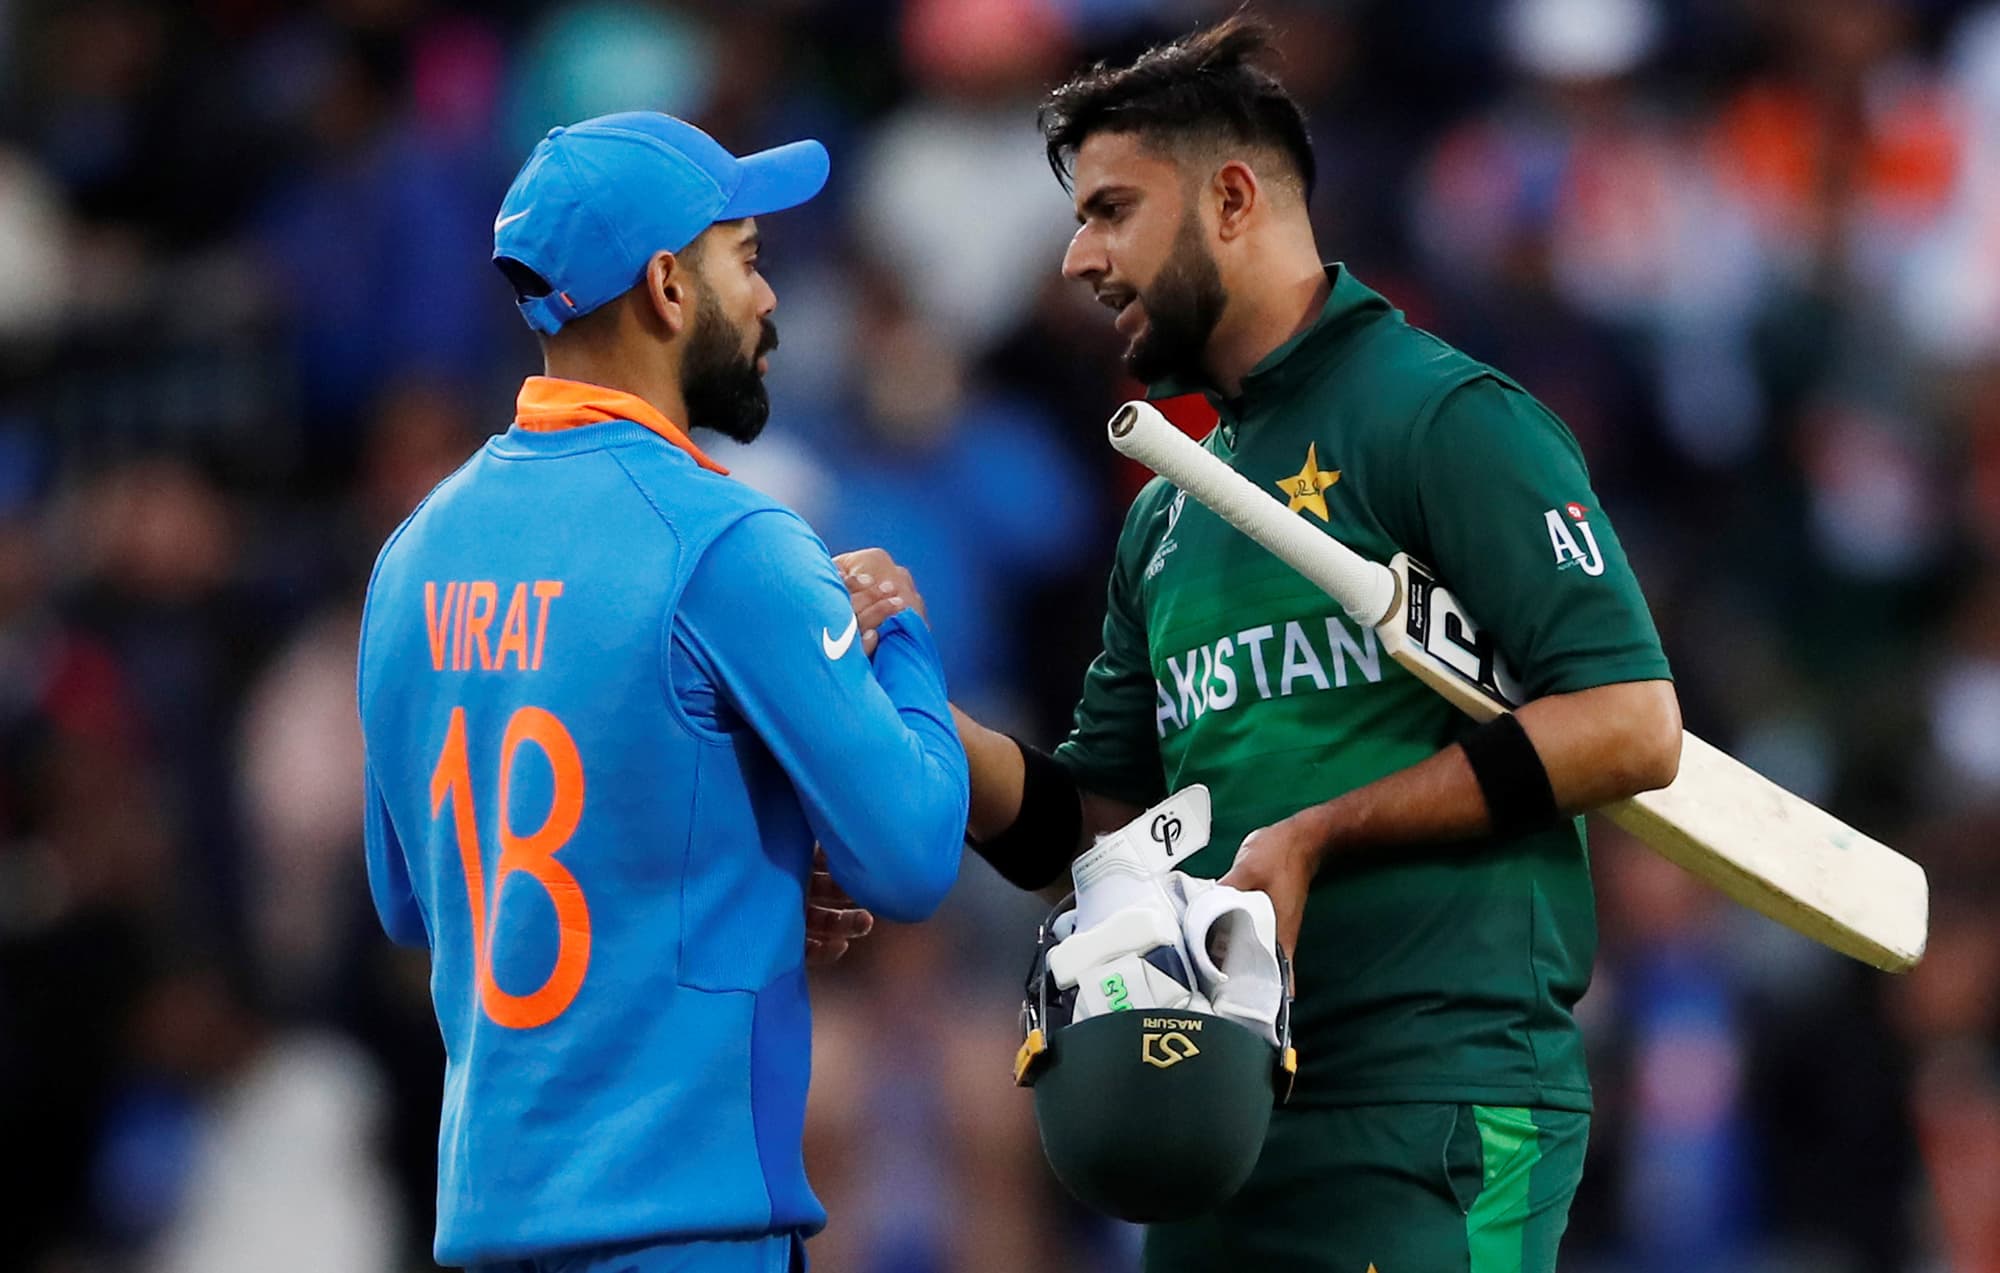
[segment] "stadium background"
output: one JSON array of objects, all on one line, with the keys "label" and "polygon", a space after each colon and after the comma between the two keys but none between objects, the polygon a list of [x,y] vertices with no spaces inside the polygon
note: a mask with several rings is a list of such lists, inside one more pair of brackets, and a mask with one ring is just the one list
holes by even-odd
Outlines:
[{"label": "stadium background", "polygon": [[[607,110],[653,106],[697,119],[739,150],[813,134],[835,155],[829,194],[765,227],[781,333],[767,438],[724,458],[804,511],[835,549],[883,543],[917,571],[963,703],[1046,742],[1058,736],[1094,641],[1111,533],[1137,479],[1102,447],[1100,422],[1123,395],[1108,317],[1055,275],[1071,219],[1032,130],[1036,95],[1087,57],[1121,57],[1222,10],[1173,0],[776,0],[447,4],[445,0],[0,0],[0,924],[0,1266],[33,1271],[427,1268],[439,1056],[422,965],[375,932],[360,878],[358,735],[350,699],[358,595],[380,538],[485,435],[503,427],[535,351],[487,257],[493,211],[516,164],[547,126]],[[1732,908],[1599,827],[1603,951],[1586,1015],[1601,1106],[1565,1267],[1592,1270],[2000,1270],[2000,923],[2000,8],[1932,0],[1271,0],[1320,158],[1322,243],[1426,326],[1516,375],[1573,425],[1657,610],[1691,726],[1926,863],[1936,899],[1930,960],[1905,980],[1867,973]],[[1015,996],[1036,912],[973,861],[943,919],[879,934],[816,985],[821,1023],[809,1154],[834,1224],[812,1249],[829,1273],[970,1273],[1130,1267],[1133,1238],[1066,1205],[1045,1177],[1025,1101],[1006,1085]]]}]

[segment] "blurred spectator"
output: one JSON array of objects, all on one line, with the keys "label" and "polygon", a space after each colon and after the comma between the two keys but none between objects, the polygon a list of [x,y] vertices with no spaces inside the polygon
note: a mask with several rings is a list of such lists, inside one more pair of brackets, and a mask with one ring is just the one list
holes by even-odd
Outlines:
[{"label": "blurred spectator", "polygon": [[1034,117],[1037,94],[1062,72],[1069,55],[1068,36],[1049,0],[909,0],[902,29],[903,55],[924,92],[882,123],[866,150],[855,208],[863,242],[877,263],[905,285],[921,318],[940,326],[943,338],[979,354],[1010,329],[1032,303],[1046,273],[1055,270],[1069,229],[1069,206],[1043,159]]},{"label": "blurred spectator", "polygon": [[312,1003],[311,995],[337,975],[339,926],[346,917],[344,894],[356,884],[353,871],[362,806],[362,747],[352,702],[359,610],[342,605],[307,626],[252,687],[244,709],[238,765],[243,787],[246,822],[255,852],[247,889],[258,968],[268,994],[280,1001]]},{"label": "blurred spectator", "polygon": [[1634,1273],[1701,1268],[1722,1272],[1756,1267],[1761,1260],[1753,1137],[1745,1106],[1748,1058],[1740,995],[1713,934],[1716,899],[1698,881],[1602,824],[1596,854],[1608,922],[1618,929],[1600,960],[1601,993],[1616,993],[1619,1019],[1616,1078],[1602,1085],[1617,1093],[1617,1207],[1625,1237],[1623,1259]]},{"label": "blurred spectator", "polygon": [[70,298],[68,225],[56,190],[29,158],[0,150],[0,274],[12,282],[0,305],[0,341],[10,346],[39,346],[53,339]]},{"label": "blurred spectator", "polygon": [[[1916,1054],[1917,1068],[1911,1101],[1918,1141],[1934,1193],[1934,1219],[1948,1267],[1972,1273],[2000,1271],[2000,1082],[1996,1082],[1993,1040],[2000,1023],[2000,933],[1991,922],[1992,893],[1982,887],[1976,901],[1964,897],[1945,900],[1934,915],[1930,952],[1897,999],[1897,1020]],[[2000,830],[1988,820],[1986,835]]]},{"label": "blurred spectator", "polygon": [[835,454],[830,473],[838,495],[820,521],[821,532],[836,552],[867,546],[884,546],[920,580],[954,695],[970,709],[1024,729],[1026,712],[1013,696],[1039,642],[1009,619],[1038,582],[1064,573],[1074,564],[1091,527],[1087,489],[1069,452],[1052,438],[1053,422],[1016,396],[994,394],[976,383],[962,353],[904,307],[891,284],[875,281],[865,289],[852,316],[849,358],[857,383],[856,432]]},{"label": "blurred spectator", "polygon": [[[1657,412],[1667,435],[1686,457],[1705,466],[1740,461],[1757,442],[1761,405],[1747,362],[1746,323],[1758,293],[1760,262],[1747,226],[1702,171],[1696,143],[1685,124],[1644,93],[1639,77],[1661,38],[1662,16],[1653,0],[1514,0],[1503,12],[1504,54],[1520,75],[1518,95],[1448,131],[1431,158],[1416,213],[1421,241],[1454,292],[1491,327],[1489,355],[1557,409],[1584,443],[1595,470],[1620,486],[1647,457],[1641,427]],[[1657,398],[1644,404],[1629,376],[1649,369]],[[1525,328],[1512,321],[1524,305],[1537,320]]]},{"label": "blurred spectator", "polygon": [[1874,286],[1885,282],[1895,262],[1943,211],[1961,161],[1963,134],[1959,111],[1932,68],[1919,61],[1914,45],[1916,6],[1893,0],[1785,0],[1771,7],[1780,63],[1748,84],[1722,108],[1712,133],[1712,159],[1722,180],[1755,216],[1766,249],[1797,272],[1851,271]]},{"label": "blurred spectator", "polygon": [[[395,1267],[399,1236],[373,1142],[381,1121],[381,1102],[372,1070],[351,1044],[335,1037],[275,1030],[254,1016],[214,974],[190,972],[159,981],[138,1014],[133,1044],[155,1094],[151,1108],[133,1101],[114,1107],[128,1118],[111,1120],[108,1139],[112,1164],[100,1173],[100,1206],[112,1214],[143,1215],[128,1195],[174,1199],[139,1266],[154,1273],[247,1273],[279,1267],[335,1273],[386,1273]],[[163,1138],[161,1112],[180,1104],[179,1126]]]},{"label": "blurred spectator", "polygon": [[117,1067],[120,1032],[141,976],[133,961],[141,939],[133,915],[161,887],[167,854],[147,818],[151,783],[123,671],[107,648],[65,620],[55,606],[47,537],[38,506],[48,479],[43,455],[18,429],[0,433],[0,724],[0,1133],[12,1144],[41,1146],[33,1162],[16,1155],[0,1171],[0,1186],[19,1208],[16,1242],[31,1261],[44,1250],[89,1236],[85,1199],[91,1139]]},{"label": "blurred spectator", "polygon": [[[308,115],[305,149],[264,204],[261,236],[292,335],[307,425],[305,471],[313,480],[348,474],[354,461],[352,421],[387,384],[418,373],[471,380],[483,372],[506,308],[482,244],[508,174],[490,135],[497,115],[500,51],[490,30],[466,20],[423,30],[410,51],[388,51],[355,35],[324,50],[323,86]],[[415,110],[405,115],[397,76],[407,60],[417,73]]]},{"label": "blurred spectator", "polygon": [[[552,127],[620,110],[651,109],[690,118],[701,116],[716,82],[712,37],[698,19],[679,9],[624,0],[584,0],[578,3],[554,4],[526,36],[524,52],[513,73],[514,99],[506,140],[508,154],[524,154]],[[505,191],[504,180],[492,203]]]},{"label": "blurred spectator", "polygon": [[1989,6],[1966,17],[1953,48],[1951,89],[1964,113],[1966,131],[1949,206],[1910,256],[1901,291],[1902,318],[1914,342],[1928,355],[1949,363],[1992,359],[2000,343],[2000,6]]}]

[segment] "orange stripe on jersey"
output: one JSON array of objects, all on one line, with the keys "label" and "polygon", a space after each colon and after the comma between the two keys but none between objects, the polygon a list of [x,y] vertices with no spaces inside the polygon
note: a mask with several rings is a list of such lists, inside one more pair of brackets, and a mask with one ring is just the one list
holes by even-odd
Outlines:
[{"label": "orange stripe on jersey", "polygon": [[528,431],[549,432],[614,420],[628,420],[638,423],[687,453],[703,468],[727,476],[728,470],[705,455],[682,430],[651,404],[633,394],[589,383],[545,376],[527,377],[517,397],[516,425]]}]

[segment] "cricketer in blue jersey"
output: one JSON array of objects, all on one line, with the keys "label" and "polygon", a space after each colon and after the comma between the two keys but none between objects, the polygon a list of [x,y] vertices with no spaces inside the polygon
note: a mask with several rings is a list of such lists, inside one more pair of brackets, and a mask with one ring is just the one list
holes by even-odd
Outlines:
[{"label": "cricketer in blue jersey", "polygon": [[761,377],[776,339],[753,219],[812,198],[828,175],[825,149],[806,141],[737,159],[690,124],[634,112],[552,131],[517,176],[495,222],[495,256],[543,344],[547,374],[526,380],[513,423],[432,493],[384,547],[369,586],[359,658],[359,699],[367,752],[366,856],[373,901],[392,938],[431,950],[431,993],[446,1049],[435,1253],[440,1262],[519,1271],[775,1273],[802,1266],[801,1240],[826,1222],[804,1176],[801,1143],[811,1040],[804,971],[807,897],[817,840],[837,881],[863,907],[901,921],[928,916],[954,881],[967,814],[968,776],[932,638],[919,612],[891,612],[864,643],[851,594],[823,545],[794,513],[726,476],[682,429],[708,426],[747,442],[769,415]]}]

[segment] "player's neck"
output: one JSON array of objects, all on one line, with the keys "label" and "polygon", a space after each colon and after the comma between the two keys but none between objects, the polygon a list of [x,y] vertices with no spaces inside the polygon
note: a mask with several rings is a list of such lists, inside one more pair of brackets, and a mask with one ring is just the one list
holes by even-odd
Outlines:
[{"label": "player's neck", "polygon": [[658,410],[670,421],[684,429],[689,425],[686,407],[676,368],[651,365],[635,366],[633,361],[588,350],[550,350],[545,355],[545,375],[600,386],[636,396]]},{"label": "player's neck", "polygon": [[1244,377],[1274,351],[1311,326],[1326,304],[1330,284],[1316,251],[1309,242],[1301,249],[1294,249],[1250,265],[1240,276],[1256,282],[1231,289],[1228,306],[1208,344],[1207,367],[1214,384],[1227,398],[1239,395]]}]

